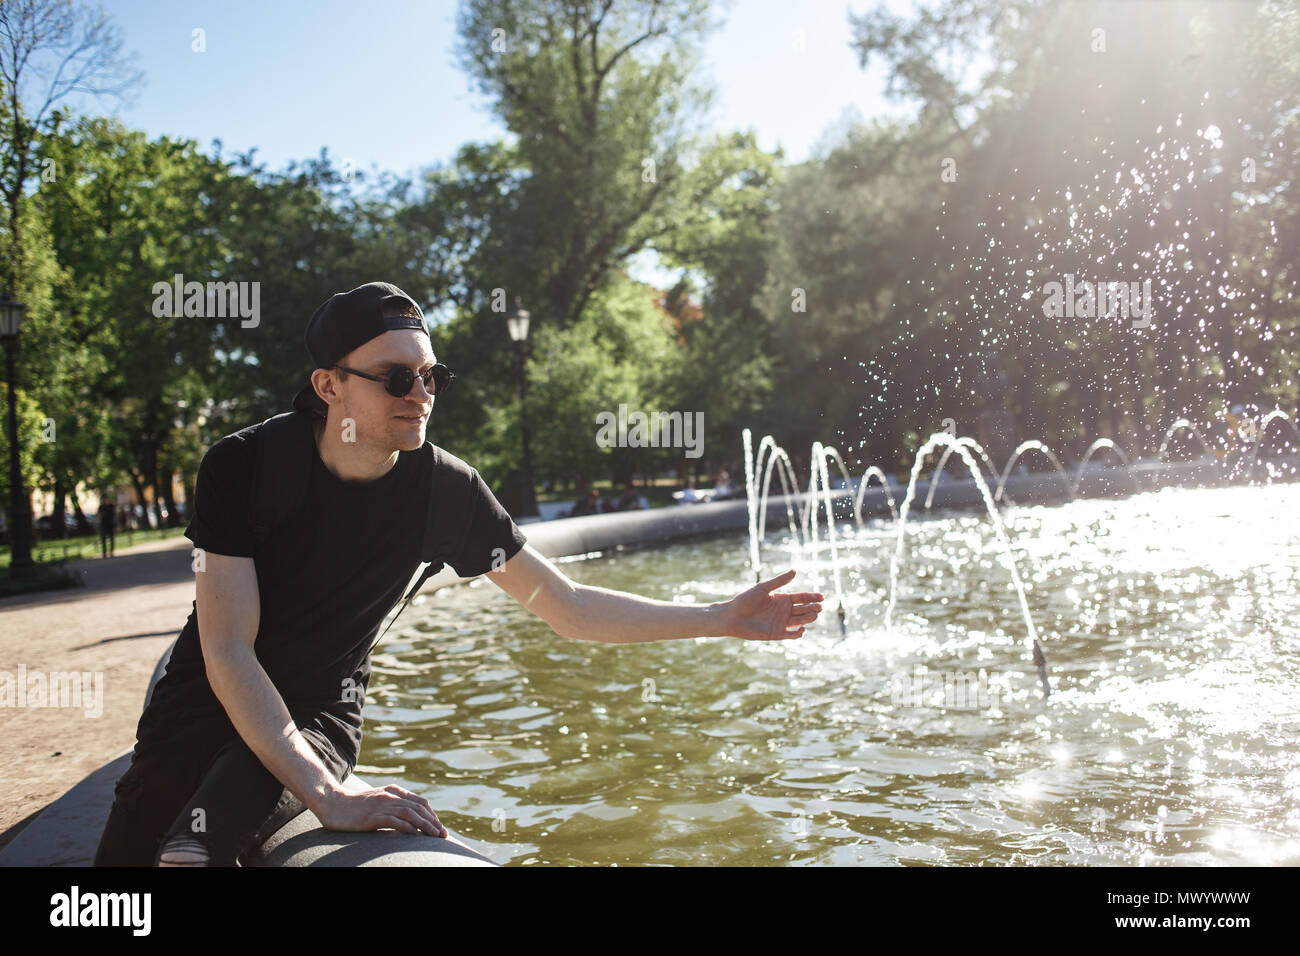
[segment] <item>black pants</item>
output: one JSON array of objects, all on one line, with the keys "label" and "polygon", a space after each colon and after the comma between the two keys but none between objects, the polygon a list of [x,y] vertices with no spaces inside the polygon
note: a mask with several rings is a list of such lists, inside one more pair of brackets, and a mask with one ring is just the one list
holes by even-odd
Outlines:
[{"label": "black pants", "polygon": [[[266,768],[238,735],[221,739],[191,739],[180,745],[135,750],[130,765],[116,784],[115,799],[94,860],[94,866],[155,866],[168,844],[175,840],[174,849],[201,846],[208,856],[208,866],[242,866],[270,836],[307,808]],[[353,767],[333,741],[317,728],[299,725],[304,737],[338,781],[345,779]]]}]

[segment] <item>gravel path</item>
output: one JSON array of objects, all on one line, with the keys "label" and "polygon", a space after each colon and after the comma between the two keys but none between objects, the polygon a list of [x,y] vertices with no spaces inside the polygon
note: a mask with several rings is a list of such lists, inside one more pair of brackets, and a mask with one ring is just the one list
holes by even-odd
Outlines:
[{"label": "gravel path", "polygon": [[[188,538],[180,537],[118,549],[114,557],[70,562],[68,567],[81,572],[85,587],[0,599],[0,668],[17,682],[24,667],[28,692],[0,707],[0,847],[9,841],[33,816],[96,769],[132,748],[146,690],[158,659],[184,625],[195,596]],[[34,676],[53,672],[87,672],[93,676],[82,684],[88,692],[78,706],[28,706]],[[91,691],[102,674],[102,692],[96,697]]]}]

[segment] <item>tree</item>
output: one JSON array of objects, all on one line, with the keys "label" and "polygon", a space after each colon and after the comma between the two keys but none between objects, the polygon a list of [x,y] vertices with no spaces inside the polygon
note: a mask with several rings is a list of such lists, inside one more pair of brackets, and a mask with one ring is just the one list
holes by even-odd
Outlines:
[{"label": "tree", "polygon": [[493,223],[515,255],[507,270],[479,275],[478,302],[486,302],[494,287],[505,287],[528,302],[532,313],[563,328],[582,314],[585,303],[611,272],[678,224],[678,215],[690,212],[692,199],[681,188],[694,142],[689,122],[707,108],[711,94],[687,81],[700,55],[696,46],[709,29],[703,0],[638,4],[576,0],[472,0],[463,6],[458,22],[460,59],[516,138],[512,157],[523,173],[516,181],[508,222]]},{"label": "tree", "polygon": [[[122,58],[120,37],[104,13],[64,0],[6,0],[0,6],[0,93],[7,105],[0,133],[0,195],[4,198],[8,245],[4,281],[9,288],[17,290],[22,275],[21,202],[24,188],[33,171],[31,163],[33,143],[57,104],[73,93],[120,96],[139,82],[143,75],[129,66],[135,57]],[[39,83],[31,102],[39,102],[33,113],[28,110],[25,90],[34,78],[42,80],[49,76],[48,82]]]}]

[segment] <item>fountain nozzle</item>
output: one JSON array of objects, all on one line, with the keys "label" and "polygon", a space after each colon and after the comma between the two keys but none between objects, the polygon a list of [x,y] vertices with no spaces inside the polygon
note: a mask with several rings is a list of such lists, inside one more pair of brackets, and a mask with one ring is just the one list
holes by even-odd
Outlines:
[{"label": "fountain nozzle", "polygon": [[841,599],[838,609],[838,616],[840,627],[842,637],[847,636],[846,617],[846,613]]},{"label": "fountain nozzle", "polygon": [[1043,687],[1045,698],[1050,696],[1050,687],[1048,681],[1045,656],[1036,638],[1033,643],[1033,661],[1037,668],[1039,677]]}]

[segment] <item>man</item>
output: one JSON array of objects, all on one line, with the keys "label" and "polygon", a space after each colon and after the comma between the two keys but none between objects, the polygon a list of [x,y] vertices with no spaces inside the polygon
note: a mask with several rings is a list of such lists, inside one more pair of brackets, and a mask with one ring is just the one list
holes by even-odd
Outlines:
[{"label": "man", "polygon": [[637,492],[634,485],[630,484],[625,487],[624,493],[614,503],[613,510],[617,511],[642,509],[647,507],[645,500]]},{"label": "man", "polygon": [[[448,834],[426,798],[396,785],[350,794],[340,784],[356,765],[371,643],[420,563],[420,547],[432,484],[430,456],[421,452],[434,398],[451,380],[437,363],[420,308],[395,285],[373,282],[334,296],[317,310],[306,330],[307,349],[317,367],[294,401],[295,410],[320,416],[310,424],[317,451],[306,506],[256,547],[247,518],[252,484],[251,427],[217,441],[201,462],[188,534],[203,559],[192,612],[140,721],[132,764],[120,779],[95,865],[241,865],[273,832],[308,807],[327,828],[348,831],[390,829],[445,838]],[[483,574],[565,637],[621,643],[716,635],[765,640],[798,637],[820,612],[821,594],[772,594],[794,576],[790,570],[725,602],[704,606],[662,602],[573,582],[533,549],[473,468],[438,449],[444,467],[462,469],[472,483],[475,503],[460,550],[446,562],[462,577]]]},{"label": "man", "polygon": [[569,516],[577,516],[601,513],[601,503],[598,489],[588,488],[585,494],[577,499],[569,512]]},{"label": "man", "polygon": [[114,536],[116,521],[116,507],[114,501],[106,494],[97,513],[101,543],[102,557],[106,558],[114,555],[115,550],[114,543]]},{"label": "man", "polygon": [[715,501],[728,499],[734,496],[735,492],[735,488],[730,479],[728,471],[725,468],[721,470],[713,492],[712,499]]}]

